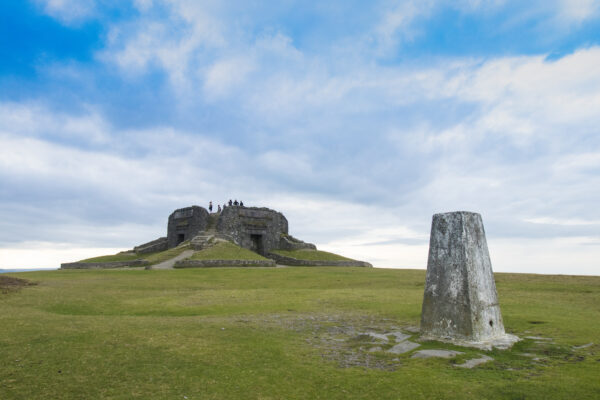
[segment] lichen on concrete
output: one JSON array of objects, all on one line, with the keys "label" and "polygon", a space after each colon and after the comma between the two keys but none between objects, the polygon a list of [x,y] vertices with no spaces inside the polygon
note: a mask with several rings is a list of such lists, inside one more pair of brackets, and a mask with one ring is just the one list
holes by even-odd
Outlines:
[{"label": "lichen on concrete", "polygon": [[484,348],[499,347],[503,348],[508,347],[518,339],[514,336],[506,334],[500,310],[495,283],[481,216],[471,212],[453,212],[433,215],[426,280],[421,319],[421,332],[424,337],[464,345]]}]

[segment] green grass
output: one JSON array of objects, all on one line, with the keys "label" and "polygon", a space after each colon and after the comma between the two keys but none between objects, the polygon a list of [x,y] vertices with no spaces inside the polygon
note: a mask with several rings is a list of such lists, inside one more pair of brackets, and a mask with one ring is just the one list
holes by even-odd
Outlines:
[{"label": "green grass", "polygon": [[85,263],[115,262],[126,261],[131,261],[144,258],[142,255],[134,254],[121,254],[120,253],[113,255],[108,255],[95,257],[79,261]]},{"label": "green grass", "polygon": [[79,261],[80,262],[88,263],[105,262],[128,261],[143,259],[149,261],[150,265],[153,265],[170,259],[177,256],[186,250],[190,249],[190,243],[187,241],[174,248],[165,251],[142,254],[126,254],[118,253],[114,255],[108,255],[91,258]]},{"label": "green grass", "polygon": [[150,266],[151,265],[157,264],[175,257],[182,253],[183,251],[191,249],[189,242],[185,242],[174,248],[165,251],[154,253],[147,254],[143,255],[144,259],[150,262]]},{"label": "green grass", "polygon": [[191,260],[266,260],[268,259],[256,253],[236,245],[230,242],[219,242],[213,246],[195,253],[191,258]]},{"label": "green grass", "polygon": [[323,251],[306,249],[300,250],[273,250],[270,252],[277,254],[288,257],[294,258],[299,260],[318,261],[347,261],[351,260],[351,259],[332,253]]},{"label": "green grass", "polygon": [[[495,275],[506,330],[517,335],[550,337],[554,341],[541,344],[529,339],[518,343],[512,350],[487,352],[496,360],[469,371],[454,367],[451,359],[411,360],[410,355],[390,356],[384,353],[369,353],[353,367],[354,356],[364,344],[359,340],[347,340],[342,328],[354,327],[357,332],[418,325],[426,271],[315,267],[311,268],[242,268],[163,270],[66,270],[9,274],[38,283],[0,295],[0,399],[442,399],[597,399],[600,389],[600,277],[569,277],[509,274]],[[484,352],[429,341],[421,347],[464,350],[458,362]],[[583,350],[571,347],[592,342],[596,344]],[[372,368],[392,363],[396,368]],[[536,354],[536,361],[524,353]]]}]

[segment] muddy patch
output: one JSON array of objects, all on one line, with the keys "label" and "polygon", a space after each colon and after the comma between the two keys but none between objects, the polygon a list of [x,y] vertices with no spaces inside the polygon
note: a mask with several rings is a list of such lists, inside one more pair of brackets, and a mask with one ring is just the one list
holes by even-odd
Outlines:
[{"label": "muddy patch", "polygon": [[305,342],[318,349],[324,359],[335,362],[342,368],[359,367],[391,371],[398,370],[406,361],[406,357],[400,356],[405,353],[409,353],[421,345],[408,340],[418,337],[418,334],[408,332],[412,328],[399,326],[391,320],[368,317],[352,317],[337,315],[323,315],[319,316],[297,316],[293,319],[281,318],[279,323],[306,336]]},{"label": "muddy patch", "polygon": [[0,275],[0,293],[5,294],[18,291],[23,287],[36,285],[36,283],[23,279],[8,276],[4,276]]},{"label": "muddy patch", "polygon": [[463,348],[456,350],[443,343],[421,339],[418,328],[400,324],[397,320],[352,314],[270,314],[256,318],[248,317],[237,318],[235,322],[252,325],[257,324],[263,328],[268,326],[293,332],[308,345],[316,349],[323,359],[335,363],[341,368],[349,368],[353,367],[393,371],[409,366],[413,363],[432,362],[426,358],[438,359],[441,364],[451,368],[458,367],[466,369],[481,368],[514,371],[522,370],[529,374],[539,372],[550,364],[574,363],[595,355],[596,344],[584,343],[578,346],[561,346],[549,338],[538,336],[524,339],[512,349],[493,353],[483,353],[479,350],[471,348]]}]

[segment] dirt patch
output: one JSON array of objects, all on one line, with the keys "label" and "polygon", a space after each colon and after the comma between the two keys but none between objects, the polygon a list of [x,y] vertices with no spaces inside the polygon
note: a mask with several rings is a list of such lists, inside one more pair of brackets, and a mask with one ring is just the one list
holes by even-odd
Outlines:
[{"label": "dirt patch", "polygon": [[0,275],[0,293],[5,294],[18,291],[23,287],[36,285],[37,284],[28,280],[8,276],[4,276]]},{"label": "dirt patch", "polygon": [[399,369],[408,358],[391,351],[394,347],[413,336],[404,332],[409,330],[397,325],[393,320],[379,318],[370,316],[332,315],[318,315],[275,315],[262,321],[262,325],[274,323],[282,327],[302,334],[306,343],[317,349],[325,360],[336,362],[340,368],[360,367],[364,368],[391,371]]},{"label": "dirt patch", "polygon": [[[418,330],[412,326],[405,325],[396,320],[372,316],[352,314],[272,314],[263,316],[238,318],[235,322],[247,324],[257,324],[262,327],[271,326],[293,331],[300,335],[306,344],[316,349],[325,360],[337,363],[340,368],[348,368],[357,367],[389,371],[395,371],[417,361],[410,357],[419,349],[431,350],[432,343],[420,341]],[[474,367],[485,362],[484,368],[515,371],[522,370],[526,373],[537,373],[551,364],[575,363],[597,356],[590,351],[596,346],[591,345],[579,350],[577,354],[569,347],[561,346],[550,340],[541,341],[532,339],[524,339],[515,349],[502,352],[503,357],[496,357],[493,363],[475,349],[465,348],[465,354],[448,366]],[[443,343],[438,343],[440,349],[445,351]]]}]

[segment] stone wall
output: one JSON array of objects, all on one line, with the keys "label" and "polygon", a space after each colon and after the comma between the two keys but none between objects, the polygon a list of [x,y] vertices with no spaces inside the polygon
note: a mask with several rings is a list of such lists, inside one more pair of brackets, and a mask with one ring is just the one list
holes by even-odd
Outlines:
[{"label": "stone wall", "polygon": [[108,262],[83,262],[65,263],[61,264],[61,269],[108,269],[112,268],[133,267],[138,267],[148,265],[149,263],[148,261],[141,259],[137,260],[126,261]]},{"label": "stone wall", "polygon": [[133,250],[136,254],[144,254],[156,252],[163,251],[168,249],[168,241],[167,237],[161,237],[161,238],[148,242],[138,246],[134,247]]},{"label": "stone wall", "polygon": [[270,250],[279,248],[281,235],[288,233],[288,221],[282,214],[273,210],[266,208],[232,206],[228,206],[222,211],[218,220],[216,229],[218,233],[224,234],[233,238],[236,243],[242,247],[249,249],[263,255],[269,254]]},{"label": "stone wall", "polygon": [[206,230],[209,215],[207,210],[198,206],[192,206],[190,207],[182,208],[174,211],[168,218],[168,233],[167,237],[168,243],[168,248],[172,248],[178,246],[182,241],[190,240],[199,233]]},{"label": "stone wall", "polygon": [[174,268],[205,268],[228,267],[275,267],[276,263],[272,260],[183,260],[177,262],[174,266]]},{"label": "stone wall", "polygon": [[363,267],[372,268],[371,264],[366,262],[355,260],[324,261],[312,260],[302,260],[290,257],[284,256],[277,254],[271,253],[267,255],[267,257],[273,259],[279,264],[291,266],[324,266],[347,267]]},{"label": "stone wall", "polygon": [[282,234],[280,238],[278,249],[292,251],[296,250],[309,249],[316,250],[316,246],[314,244],[305,242],[295,238],[290,235]]}]

